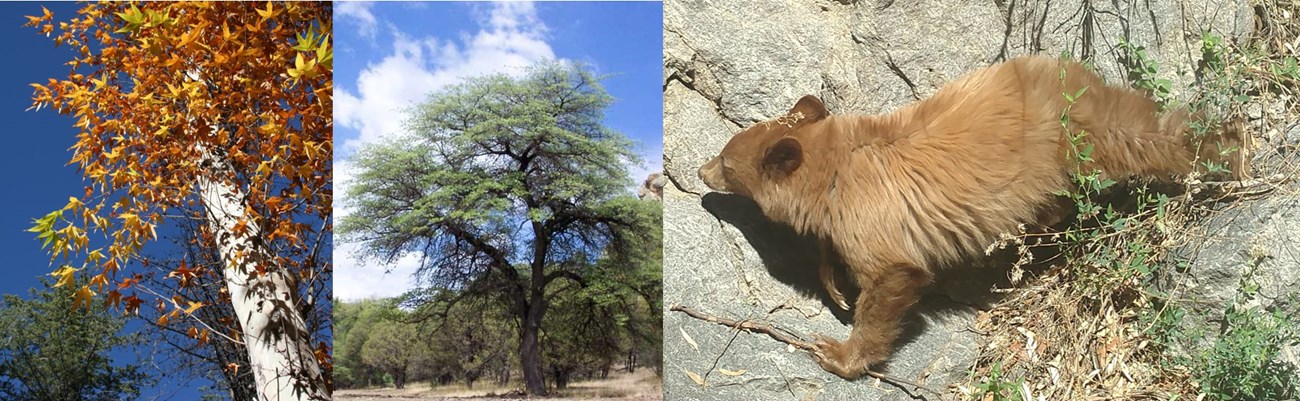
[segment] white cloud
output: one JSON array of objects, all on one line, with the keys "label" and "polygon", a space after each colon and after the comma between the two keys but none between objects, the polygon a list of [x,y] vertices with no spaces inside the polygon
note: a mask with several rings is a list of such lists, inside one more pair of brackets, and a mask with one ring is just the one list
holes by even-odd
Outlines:
[{"label": "white cloud", "polygon": [[340,125],[360,131],[360,139],[342,142],[343,154],[349,154],[361,143],[372,143],[400,132],[403,109],[424,98],[430,93],[469,77],[497,73],[518,73],[536,62],[555,58],[552,48],[545,40],[546,26],[538,19],[532,3],[496,3],[488,15],[480,19],[480,29],[473,34],[465,33],[458,38],[412,38],[390,25],[393,38],[392,53],[378,62],[370,64],[361,73],[356,83],[356,93],[337,85],[335,91],[335,118]]},{"label": "white cloud", "polygon": [[[463,33],[456,38],[412,37],[388,23],[377,20],[370,11],[370,3],[340,3],[336,11],[357,21],[364,33],[365,26],[387,25],[393,39],[390,54],[377,62],[370,62],[355,81],[355,92],[344,88],[352,85],[336,85],[334,96],[335,119],[339,125],[359,131],[361,137],[336,143],[336,155],[351,155],[361,144],[378,142],[400,133],[405,109],[431,93],[470,77],[496,73],[522,73],[527,66],[555,57],[552,47],[544,40],[548,28],[539,20],[532,3],[495,3],[485,15],[478,15],[479,29],[472,33]],[[418,255],[408,255],[391,266],[381,266],[360,262],[355,255],[356,244],[341,244],[335,248],[335,297],[347,300],[400,295],[413,286],[412,279],[419,262]],[[335,163],[335,189],[345,195],[354,166],[344,160]],[[335,212],[336,221],[348,215],[348,208],[338,207]],[[380,274],[386,267],[392,269],[386,274]]]},{"label": "white cloud", "polygon": [[334,295],[337,299],[352,301],[371,298],[386,298],[400,295],[415,286],[414,275],[419,266],[419,256],[414,254],[406,255],[393,264],[386,266],[368,266],[360,262],[355,256],[358,244],[343,244],[335,248],[334,255],[335,262]]},{"label": "white cloud", "polygon": [[377,20],[370,10],[374,3],[367,1],[350,1],[337,3],[335,10],[336,15],[340,16],[342,21],[350,21],[358,26],[358,32],[361,37],[366,37],[373,38],[376,32]]}]

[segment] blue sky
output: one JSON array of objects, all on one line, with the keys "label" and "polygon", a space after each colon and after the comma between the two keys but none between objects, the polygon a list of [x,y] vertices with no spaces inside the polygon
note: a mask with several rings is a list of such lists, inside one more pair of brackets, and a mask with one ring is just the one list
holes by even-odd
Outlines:
[{"label": "blue sky", "polygon": [[[346,159],[360,144],[381,141],[400,132],[403,108],[425,99],[428,93],[477,75],[514,72],[543,59],[559,59],[585,62],[599,74],[614,74],[602,83],[616,102],[606,110],[606,125],[636,140],[645,165],[629,168],[636,180],[662,168],[662,4],[657,2],[421,3],[340,2],[335,8],[335,190],[342,197],[352,170]],[[354,256],[355,245],[335,244],[335,298],[350,300],[399,295],[409,289],[419,257],[413,254],[392,266],[360,263]],[[336,221],[348,212],[335,207]]]}]

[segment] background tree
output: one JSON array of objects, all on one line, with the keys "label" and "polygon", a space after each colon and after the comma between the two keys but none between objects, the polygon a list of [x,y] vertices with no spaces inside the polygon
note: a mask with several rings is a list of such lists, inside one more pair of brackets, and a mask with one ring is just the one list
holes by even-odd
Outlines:
[{"label": "background tree", "polygon": [[333,326],[335,330],[335,378],[336,384],[342,388],[360,388],[376,386],[384,383],[384,372],[365,363],[362,354],[365,344],[373,333],[371,329],[385,320],[390,311],[395,309],[395,301],[371,299],[352,302],[337,301],[333,307]]},{"label": "background tree", "polygon": [[[51,288],[48,280],[42,279],[43,289],[32,288],[31,299],[25,300],[15,295],[5,295],[0,310],[0,400],[59,400],[114,401],[139,397],[141,388],[150,385],[152,380],[139,363],[115,363],[110,353],[115,350],[130,349],[141,344],[141,336],[123,333],[124,320],[101,309],[73,308],[73,295],[79,283],[66,279]],[[102,302],[102,296],[92,300]]]},{"label": "background tree", "polygon": [[[27,23],[73,51],[68,78],[34,85],[33,108],[51,107],[74,118],[80,131],[70,157],[90,182],[83,196],[37,221],[34,229],[55,257],[63,256],[68,264],[57,271],[90,277],[73,295],[83,305],[96,293],[105,293],[107,304],[136,314],[141,304],[140,275],[128,273],[145,244],[157,239],[157,230],[175,207],[197,205],[220,254],[225,288],[241,328],[237,341],[242,341],[262,400],[329,399],[329,351],[326,342],[314,344],[301,307],[314,283],[328,282],[330,268],[316,257],[330,237],[332,146],[332,55],[330,39],[332,11],[330,3],[89,3],[68,20],[57,22],[48,10]],[[177,322],[205,306],[204,301],[186,299],[176,294],[158,294],[167,310],[159,323]],[[107,245],[92,248],[89,237],[102,235]],[[211,330],[199,325],[200,337]]]},{"label": "background tree", "polygon": [[[569,382],[578,378],[606,378],[616,363],[622,363],[631,373],[639,363],[658,365],[661,352],[661,274],[658,242],[635,246],[641,252],[629,252],[628,257],[618,263],[633,263],[634,269],[618,268],[611,259],[603,259],[590,266],[586,275],[588,285],[578,288],[556,288],[551,304],[555,311],[548,314],[543,326],[543,337],[545,364],[556,388],[566,388]],[[652,230],[647,234],[657,239],[660,230]]]},{"label": "background tree", "polygon": [[585,287],[587,263],[601,256],[623,260],[637,244],[649,241],[656,207],[630,195],[627,163],[638,161],[627,138],[602,125],[604,108],[612,101],[594,76],[580,65],[555,63],[540,65],[521,76],[495,75],[473,79],[432,95],[429,101],[412,109],[406,124],[407,134],[393,141],[364,147],[352,158],[360,170],[345,200],[356,211],[343,219],[339,230],[346,240],[361,244],[362,257],[390,263],[410,252],[423,254],[419,272],[431,287],[462,290],[446,306],[454,305],[459,298],[499,294],[509,300],[509,312],[516,318],[520,360],[527,392],[536,395],[546,394],[539,348],[539,331],[557,283],[569,281]]},{"label": "background tree", "polygon": [[[423,291],[417,290],[402,297],[402,303],[418,306],[406,320],[420,326],[422,335],[426,340],[427,357],[421,361],[421,368],[430,370],[433,375],[429,378],[436,382],[443,379],[463,381],[468,388],[473,388],[474,383],[482,379],[495,378],[499,386],[508,385],[512,365],[510,358],[513,349],[517,349],[517,334],[505,297],[476,297],[462,300],[452,305],[445,305],[434,297],[424,297]],[[447,290],[432,290],[437,295],[447,295]]]},{"label": "background tree", "polygon": [[392,320],[382,320],[375,325],[365,329],[369,332],[369,338],[362,347],[362,358],[363,362],[378,369],[390,376],[396,388],[401,389],[405,387],[409,373],[415,362],[419,345],[415,326]]}]

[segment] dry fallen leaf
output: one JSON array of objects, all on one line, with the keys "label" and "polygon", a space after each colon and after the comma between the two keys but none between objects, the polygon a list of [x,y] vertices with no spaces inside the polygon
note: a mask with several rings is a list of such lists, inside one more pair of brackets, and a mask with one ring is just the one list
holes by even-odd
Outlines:
[{"label": "dry fallen leaf", "polygon": [[719,372],[725,375],[732,376],[739,376],[744,374],[748,371],[743,369],[734,371],[725,369],[719,369]]},{"label": "dry fallen leaf", "polygon": [[698,374],[683,368],[683,370],[696,384],[701,386],[705,386],[705,379]]},{"label": "dry fallen leaf", "polygon": [[697,351],[699,351],[699,347],[697,343],[679,326],[679,331],[682,336],[688,344],[689,344]]}]

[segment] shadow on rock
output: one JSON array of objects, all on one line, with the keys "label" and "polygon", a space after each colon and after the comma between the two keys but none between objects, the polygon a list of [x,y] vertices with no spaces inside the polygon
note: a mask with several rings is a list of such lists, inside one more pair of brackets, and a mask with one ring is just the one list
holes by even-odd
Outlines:
[{"label": "shadow on rock", "polygon": [[[843,310],[836,306],[822,286],[817,271],[821,256],[816,237],[797,233],[790,225],[772,221],[765,217],[756,203],[743,196],[719,193],[706,193],[701,200],[702,207],[718,218],[736,227],[756,252],[773,278],[792,287],[801,294],[819,299],[842,324],[852,324],[852,312]],[[922,300],[905,320],[904,331],[899,340],[900,344],[909,342],[927,329],[927,323],[923,316],[942,318],[958,314],[970,313],[974,308],[985,309],[996,297],[989,290],[996,285],[1006,285],[1006,269],[960,267],[940,269],[937,283],[945,285],[933,285],[923,290]],[[837,282],[845,296],[852,303],[859,291],[848,276],[846,267],[840,263],[836,267]],[[962,287],[957,293],[949,293],[953,287]]]},{"label": "shadow on rock", "polygon": [[[818,274],[818,268],[821,258],[819,246],[816,237],[799,234],[789,225],[771,221],[764,216],[757,204],[750,199],[742,196],[712,192],[705,194],[701,200],[702,207],[718,218],[736,227],[754,249],[773,278],[792,287],[802,295],[819,298],[842,323],[850,323],[851,313],[838,309],[822,287]],[[843,269],[838,269],[840,283],[844,283]]]}]

